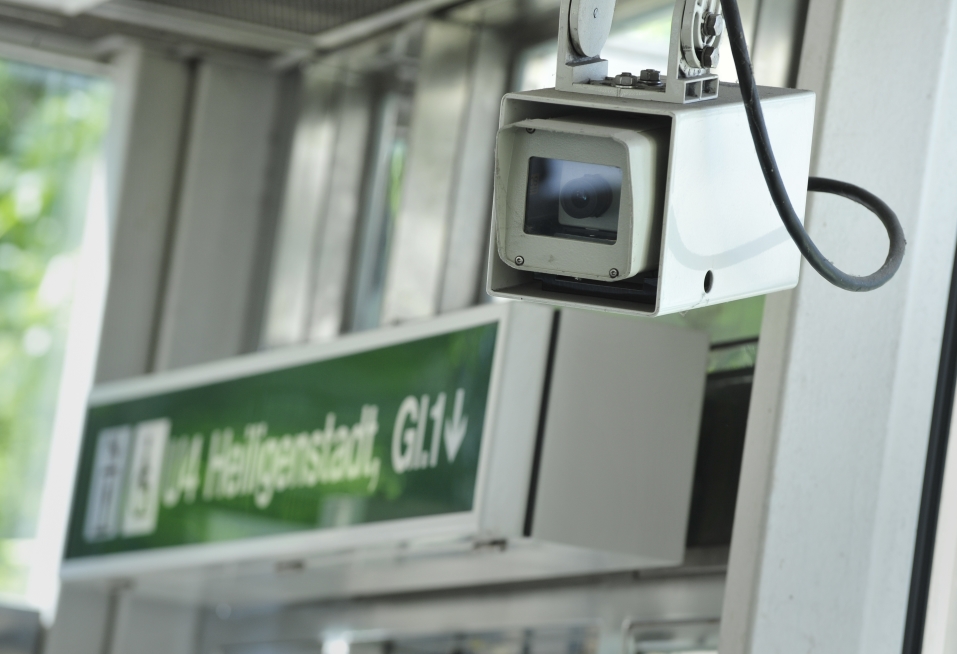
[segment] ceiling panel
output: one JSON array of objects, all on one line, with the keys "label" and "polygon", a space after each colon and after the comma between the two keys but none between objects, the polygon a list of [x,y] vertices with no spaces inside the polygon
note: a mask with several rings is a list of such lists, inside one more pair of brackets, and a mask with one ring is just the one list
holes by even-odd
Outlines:
[{"label": "ceiling panel", "polygon": [[144,0],[150,4],[178,8],[267,27],[305,34],[318,34],[340,26],[410,2],[411,0],[202,0]]}]

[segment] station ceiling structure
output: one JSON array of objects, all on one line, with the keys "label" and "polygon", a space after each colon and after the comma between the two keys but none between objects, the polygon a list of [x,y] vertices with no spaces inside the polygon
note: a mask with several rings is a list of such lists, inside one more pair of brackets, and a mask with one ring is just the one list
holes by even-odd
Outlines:
[{"label": "station ceiling structure", "polygon": [[288,55],[331,50],[425,15],[459,4],[463,0],[282,0],[267,2],[256,0],[18,0],[0,3],[0,15],[8,21],[21,22],[85,37],[121,33],[137,36],[151,36],[164,33],[182,36],[195,43],[210,43],[256,52]]}]

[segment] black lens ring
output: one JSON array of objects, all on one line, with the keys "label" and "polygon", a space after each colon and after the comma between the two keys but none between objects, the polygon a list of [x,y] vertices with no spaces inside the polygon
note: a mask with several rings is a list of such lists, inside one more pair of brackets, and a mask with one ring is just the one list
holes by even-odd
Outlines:
[{"label": "black lens ring", "polygon": [[[582,219],[601,216],[610,208],[613,198],[613,191],[610,184],[601,175],[593,174],[587,174],[571,180],[563,185],[560,194],[560,202],[563,209],[570,217],[577,219]],[[587,204],[583,207],[578,207],[572,197],[577,191],[588,197]]]}]

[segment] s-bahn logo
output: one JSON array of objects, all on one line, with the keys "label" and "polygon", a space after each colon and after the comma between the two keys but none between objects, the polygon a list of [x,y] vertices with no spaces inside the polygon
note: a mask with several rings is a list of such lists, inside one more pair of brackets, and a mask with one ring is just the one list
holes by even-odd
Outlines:
[{"label": "s-bahn logo", "polygon": [[170,422],[167,418],[137,423],[132,429],[129,425],[103,429],[98,436],[83,536],[90,542],[109,540],[119,535],[130,537],[152,533],[156,527],[163,458],[170,431]]}]

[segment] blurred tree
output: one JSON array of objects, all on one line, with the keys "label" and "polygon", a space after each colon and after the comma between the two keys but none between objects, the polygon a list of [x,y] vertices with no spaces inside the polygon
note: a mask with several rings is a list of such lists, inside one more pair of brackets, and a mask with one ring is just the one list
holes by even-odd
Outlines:
[{"label": "blurred tree", "polygon": [[108,80],[0,60],[0,593],[21,594],[26,580],[30,539],[34,536],[59,385],[73,288],[75,267],[84,224],[86,201],[93,163],[100,154],[109,113],[111,86]]}]

